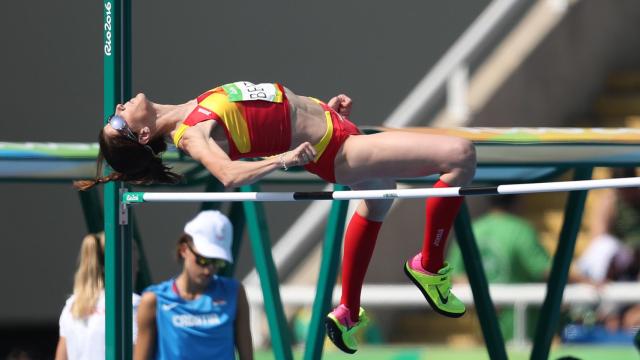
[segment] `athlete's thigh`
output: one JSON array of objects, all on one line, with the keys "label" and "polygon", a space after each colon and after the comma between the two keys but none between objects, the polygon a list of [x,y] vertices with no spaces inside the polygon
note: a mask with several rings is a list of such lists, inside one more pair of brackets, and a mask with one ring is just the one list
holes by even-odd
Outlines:
[{"label": "athlete's thigh", "polygon": [[391,131],[368,135],[351,136],[347,139],[335,159],[335,171],[337,182],[348,183],[354,183],[373,178],[403,178],[423,176],[449,171],[459,159],[465,142],[456,137],[395,131]]}]

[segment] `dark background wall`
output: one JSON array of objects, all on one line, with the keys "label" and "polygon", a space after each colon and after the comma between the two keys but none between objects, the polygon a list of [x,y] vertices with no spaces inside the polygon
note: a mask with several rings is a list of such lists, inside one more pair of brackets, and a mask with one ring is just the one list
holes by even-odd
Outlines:
[{"label": "dark background wall", "polygon": [[[383,2],[333,0],[313,3],[292,1],[246,2],[224,2],[199,0],[176,2],[139,0],[133,2],[133,92],[145,91],[153,101],[169,103],[185,101],[220,83],[237,80],[282,82],[295,91],[325,99],[339,92],[350,94],[355,102],[353,118],[360,125],[380,124],[490,1],[405,1]],[[8,2],[0,13],[0,101],[2,116],[0,123],[0,141],[94,142],[102,121],[102,1],[71,0],[59,2],[41,1]],[[85,232],[78,196],[69,184],[2,184],[0,188],[0,282],[3,288],[0,303],[0,329],[48,324],[53,330],[65,299],[70,293],[78,246]],[[137,209],[147,253],[155,280],[166,278],[176,271],[171,249],[185,221],[195,214],[197,205],[147,205]],[[274,239],[293,219],[294,207],[290,217],[278,216],[287,205],[275,205],[268,209]],[[239,265],[246,270],[250,265],[250,256]],[[3,346],[13,338],[4,337]]]},{"label": "dark background wall", "polygon": [[640,37],[636,36],[640,30],[640,4],[634,0],[605,1],[592,0],[576,2],[561,23],[557,25],[533,51],[479,112],[475,115],[471,126],[512,126],[516,121],[524,126],[601,126],[595,106],[597,99],[608,91],[606,84],[607,78],[616,72],[636,72],[640,66]]}]

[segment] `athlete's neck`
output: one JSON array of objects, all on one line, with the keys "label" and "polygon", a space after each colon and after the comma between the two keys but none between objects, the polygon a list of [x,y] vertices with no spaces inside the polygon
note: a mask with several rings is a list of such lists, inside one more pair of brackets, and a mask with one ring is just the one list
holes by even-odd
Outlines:
[{"label": "athlete's neck", "polygon": [[209,282],[203,283],[204,284],[197,283],[191,280],[184,270],[176,279],[176,285],[180,293],[179,295],[183,298],[187,300],[193,300],[200,296],[205,291],[209,284]]},{"label": "athlete's neck", "polygon": [[156,114],[156,120],[155,122],[156,134],[160,136],[164,136],[168,135],[177,128],[188,115],[193,110],[197,104],[195,99],[182,104],[174,105],[169,105],[152,103],[152,106]]}]

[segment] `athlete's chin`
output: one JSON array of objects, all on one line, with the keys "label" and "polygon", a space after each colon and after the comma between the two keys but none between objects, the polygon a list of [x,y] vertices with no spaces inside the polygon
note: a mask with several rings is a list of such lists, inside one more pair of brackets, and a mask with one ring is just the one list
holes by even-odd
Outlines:
[{"label": "athlete's chin", "polygon": [[205,285],[210,281],[211,277],[211,275],[203,274],[199,276],[198,277],[198,281],[200,284],[201,285]]}]

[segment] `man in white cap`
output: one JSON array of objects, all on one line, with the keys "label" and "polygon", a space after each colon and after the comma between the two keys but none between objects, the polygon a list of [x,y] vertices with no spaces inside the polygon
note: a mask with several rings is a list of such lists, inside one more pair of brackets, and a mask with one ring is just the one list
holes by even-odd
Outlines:
[{"label": "man in white cap", "polygon": [[143,294],[138,311],[138,338],[134,355],[134,359],[196,359],[200,358],[223,359],[235,359],[236,349],[240,359],[253,359],[251,335],[249,325],[249,308],[244,288],[239,281],[217,275],[218,271],[233,260],[231,249],[233,232],[231,223],[225,215],[216,210],[207,210],[201,212],[184,226],[184,232],[178,243],[177,256],[182,262],[182,271],[177,277],[147,288]]}]

